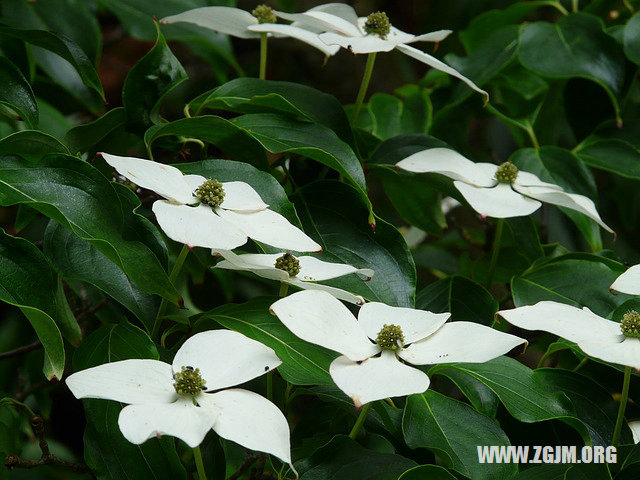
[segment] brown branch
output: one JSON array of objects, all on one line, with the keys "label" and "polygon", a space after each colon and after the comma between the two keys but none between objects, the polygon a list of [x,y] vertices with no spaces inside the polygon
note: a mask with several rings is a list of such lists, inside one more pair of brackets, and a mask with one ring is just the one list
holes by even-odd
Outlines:
[{"label": "brown branch", "polygon": [[24,354],[30,352],[39,348],[42,346],[41,342],[38,340],[30,344],[22,346],[12,350],[0,353],[0,360],[10,358]]},{"label": "brown branch", "polygon": [[232,474],[227,480],[236,480],[240,478],[253,464],[260,457],[257,455],[249,455],[239,467],[237,471]]}]

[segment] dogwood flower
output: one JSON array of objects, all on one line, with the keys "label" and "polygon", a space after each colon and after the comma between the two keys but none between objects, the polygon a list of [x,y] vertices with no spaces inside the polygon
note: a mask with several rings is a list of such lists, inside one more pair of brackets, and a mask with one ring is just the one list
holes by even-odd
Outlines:
[{"label": "dogwood flower", "polygon": [[323,52],[327,56],[332,56],[339,50],[339,46],[330,46],[319,39],[317,33],[296,25],[276,24],[277,17],[271,8],[264,5],[260,5],[250,13],[237,8],[218,6],[203,7],[194,9],[175,15],[163,18],[160,23],[169,24],[182,22],[194,24],[210,30],[244,39],[260,38],[261,34],[266,34],[278,38],[291,37],[308,44]]},{"label": "dogwood flower", "polygon": [[628,422],[628,425],[632,433],[634,444],[640,443],[640,421],[636,420],[637,421]]},{"label": "dogwood flower", "polygon": [[169,238],[186,245],[229,250],[246,243],[247,237],[280,248],[298,251],[321,251],[322,247],[276,212],[269,210],[256,191],[246,183],[238,181],[221,183],[214,179],[207,179],[199,175],[184,175],[177,168],[148,160],[100,153],[103,158],[122,175],[139,186],[152,190],[166,199],[154,202],[152,209],[160,226]]},{"label": "dogwood flower", "polygon": [[528,215],[540,208],[542,201],[575,210],[594,220],[607,231],[614,233],[601,219],[592,200],[582,195],[565,192],[560,186],[542,181],[535,175],[529,172],[521,171],[511,162],[506,162],[499,166],[488,163],[474,163],[453,150],[445,148],[432,148],[415,153],[397,163],[396,168],[415,173],[438,173],[454,179],[454,185],[473,209],[483,216],[498,218],[508,218]]},{"label": "dogwood flower", "polygon": [[500,311],[496,314],[503,318],[512,324],[527,330],[543,330],[559,336],[577,344],[582,351],[589,356],[608,362],[636,368],[640,368],[640,315],[632,309],[624,315],[621,323],[605,319],[595,314],[585,307],[581,309],[570,305],[551,301],[542,301],[530,306],[524,306],[509,310]]},{"label": "dogwood flower", "polygon": [[453,32],[449,30],[440,30],[417,36],[404,32],[392,26],[386,14],[382,12],[376,12],[366,17],[358,17],[353,7],[343,4],[332,3],[313,8],[303,13],[291,14],[275,11],[276,15],[281,18],[292,21],[297,25],[320,32],[319,38],[328,45],[341,47],[347,49],[355,54],[365,54],[390,51],[395,49],[438,70],[442,71],[461,80],[474,90],[482,94],[488,99],[488,93],[481,89],[473,82],[445,63],[426,53],[409,45],[416,42],[440,42]]},{"label": "dogwood flower", "polygon": [[640,264],[631,267],[625,272],[618,277],[610,287],[610,290],[633,295],[640,295]]},{"label": "dogwood flower", "polygon": [[475,323],[462,321],[446,323],[451,313],[435,314],[427,311],[396,307],[376,302],[367,303],[360,308],[357,320],[342,303],[326,292],[311,290],[296,293],[277,301],[269,308],[297,337],[343,354],[330,364],[330,375],[337,386],[353,400],[356,408],[375,400],[424,392],[431,382],[425,373],[402,362],[418,365],[458,362],[484,362],[500,356],[526,340]]},{"label": "dogwood flower", "polygon": [[335,297],[348,302],[360,305],[364,303],[363,297],[352,294],[342,289],[313,282],[323,281],[354,273],[368,282],[375,272],[370,269],[358,269],[350,265],[326,262],[310,256],[295,256],[289,253],[267,254],[247,254],[237,255],[230,251],[213,251],[225,258],[214,267],[217,268],[232,270],[250,271],[262,277],[290,284],[302,289],[313,289],[326,291]]},{"label": "dogwood flower", "polygon": [[153,359],[130,359],[105,364],[74,373],[65,382],[76,398],[106,399],[128,404],[119,413],[118,424],[123,436],[131,443],[140,444],[155,436],[166,435],[177,437],[193,448],[197,447],[211,429],[222,437],[254,450],[273,454],[284,462],[291,464],[289,427],[286,418],[272,402],[251,391],[231,387],[251,380],[279,366],[281,362],[272,349],[239,333],[227,330],[214,330],[197,334],[188,339],[176,353],[172,365]]}]

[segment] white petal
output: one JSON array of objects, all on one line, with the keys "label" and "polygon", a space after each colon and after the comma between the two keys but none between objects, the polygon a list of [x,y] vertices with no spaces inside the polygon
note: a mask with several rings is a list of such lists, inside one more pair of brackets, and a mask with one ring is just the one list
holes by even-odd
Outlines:
[{"label": "white petal", "polygon": [[215,213],[211,207],[202,204],[194,207],[183,205],[177,205],[162,201],[156,201],[152,208],[158,223],[167,236],[173,240],[194,247],[200,247],[231,250],[247,242],[247,237],[243,232],[230,222],[226,221]]},{"label": "white petal", "polygon": [[376,35],[354,36],[346,36],[338,33],[330,32],[326,32],[319,35],[321,41],[328,45],[337,45],[350,51],[355,54],[360,54],[378,52],[387,52],[393,50],[399,43],[389,40],[384,40]]},{"label": "white petal", "polygon": [[267,208],[268,204],[264,203],[259,194],[247,183],[238,181],[232,182],[222,182],[223,188],[225,192],[225,196],[220,208],[224,209],[242,211],[259,211]]},{"label": "white petal", "polygon": [[596,315],[587,308],[579,308],[569,305],[551,301],[542,301],[530,306],[524,306],[509,310],[503,310],[496,313],[510,323],[526,330],[543,330],[574,342],[589,341],[594,342],[603,341],[607,342],[614,341],[621,333],[620,324],[603,318]]},{"label": "white petal", "polygon": [[189,338],[180,348],[174,357],[173,366],[174,372],[179,372],[181,368],[190,366],[199,369],[209,391],[237,385],[262,375],[280,365],[281,361],[272,349],[235,331],[225,330],[213,330],[199,333]]},{"label": "white petal", "polygon": [[307,256],[301,256],[297,257],[300,264],[300,271],[297,275],[297,278],[304,281],[320,281],[327,280],[353,273],[355,273],[367,280],[373,276],[374,271],[370,269],[359,269],[347,264],[341,264],[322,261],[315,257]]},{"label": "white petal", "polygon": [[428,336],[437,331],[447,320],[451,314],[449,313],[443,313],[437,314],[427,311],[410,308],[396,307],[377,302],[371,302],[361,306],[358,316],[358,320],[361,326],[370,338],[375,341],[378,334],[385,324],[392,324],[400,326],[403,332],[405,344],[412,343]]},{"label": "white petal", "polygon": [[460,181],[454,181],[454,185],[460,192],[474,210],[476,210],[480,215],[496,218],[508,218],[529,215],[538,209],[541,205],[538,201],[528,198],[513,190],[509,184],[499,183],[493,188],[476,187]]},{"label": "white petal", "polygon": [[106,162],[117,170],[122,175],[140,187],[151,190],[169,200],[179,203],[191,203],[193,196],[190,188],[184,179],[181,171],[174,167],[153,161],[131,157],[122,157],[105,153],[100,153]]},{"label": "white petal", "polygon": [[272,33],[278,36],[294,38],[303,42],[323,52],[327,56],[331,56],[336,54],[340,47],[336,46],[330,46],[325,43],[319,38],[318,34],[306,29],[291,25],[279,24],[266,24],[266,23],[249,27],[250,31],[262,33],[263,32]]},{"label": "white petal", "polygon": [[291,464],[290,447],[290,430],[286,419],[280,410],[271,402],[258,394],[242,389],[229,389],[217,393],[201,395],[198,399],[198,403],[204,408],[219,413],[213,428],[218,435],[252,450],[269,453],[277,457],[285,463]]},{"label": "white petal", "polygon": [[195,192],[199,186],[200,186],[208,179],[200,175],[192,174],[187,174],[182,177],[189,187],[190,191],[192,195],[192,201],[183,203],[194,204],[200,202],[195,196]]},{"label": "white petal", "polygon": [[380,349],[370,341],[356,319],[346,307],[338,300],[326,292],[314,290],[307,290],[290,295],[277,301],[270,306],[270,311],[276,315],[285,326],[300,338],[340,353],[355,361],[362,360],[376,354]]},{"label": "white petal", "polygon": [[398,360],[393,352],[383,351],[380,357],[369,358],[360,363],[354,362],[344,356],[339,357],[330,364],[330,373],[337,386],[354,401],[356,408],[373,401],[393,397],[403,396],[426,391],[430,383],[428,376],[423,372],[415,368],[405,365]]},{"label": "white petal", "polygon": [[442,41],[448,37],[453,32],[450,30],[440,30],[432,32],[413,37],[412,41],[406,43],[412,43],[420,41],[429,42],[438,42]]},{"label": "white petal", "polygon": [[554,184],[545,182],[543,181],[533,173],[523,171],[519,171],[514,183],[514,187],[526,187],[530,186],[539,187],[545,187],[553,189],[563,191],[562,187]]},{"label": "white petal", "polygon": [[634,265],[616,279],[609,289],[632,295],[636,295],[640,294],[640,265]]},{"label": "white petal", "polygon": [[495,330],[486,326],[471,322],[459,321],[445,324],[435,333],[429,337],[414,343],[400,352],[399,356],[410,363],[420,365],[460,362],[479,363],[485,362],[511,351],[514,347],[527,343],[522,338]]},{"label": "white petal", "polygon": [[[256,212],[241,212],[221,209],[219,207],[216,211],[221,217],[234,225],[252,239],[275,247],[293,251],[304,252],[310,251],[312,252],[321,251],[322,247],[314,241],[301,230],[292,224],[283,216],[271,210],[267,209]],[[235,247],[226,247],[227,250]]]},{"label": "white petal", "polygon": [[216,264],[215,268],[231,270],[251,271],[262,277],[279,281],[286,281],[290,278],[288,273],[282,270],[275,268],[275,262],[283,254],[248,254],[238,255],[230,251],[221,250],[217,252],[226,259]]},{"label": "white petal", "polygon": [[540,187],[524,187],[513,185],[517,190],[523,194],[541,201],[569,208],[584,214],[595,221],[606,230],[613,234],[613,230],[604,223],[601,219],[592,200],[585,196],[577,194],[568,193],[554,188]]},{"label": "white petal", "polygon": [[416,173],[439,173],[455,180],[460,180],[477,186],[486,187],[490,187],[496,185],[496,179],[484,169],[455,151],[447,148],[433,148],[417,152],[407,157],[396,164],[396,168]]},{"label": "white petal", "polygon": [[257,24],[258,20],[248,12],[240,9],[229,7],[218,7],[212,6],[193,9],[179,14],[163,18],[160,23],[167,24],[182,22],[191,23],[207,29],[241,38],[255,38],[260,36],[258,34],[248,31],[247,27]]},{"label": "white petal", "polygon": [[634,338],[626,338],[622,334],[618,337],[617,342],[606,341],[590,342],[592,341],[580,342],[577,344],[587,355],[608,362],[632,367],[636,369],[640,369],[640,339]]},{"label": "white petal", "polygon": [[488,101],[489,96],[487,92],[481,89],[473,82],[461,74],[456,70],[432,56],[422,51],[408,45],[398,45],[397,49],[409,56],[422,62],[436,69],[444,72],[461,80],[469,86],[469,87],[485,96],[485,101]]},{"label": "white petal", "polygon": [[365,299],[361,296],[350,293],[342,289],[323,284],[303,281],[299,280],[295,277],[287,279],[286,282],[299,288],[307,290],[320,290],[328,293],[337,299],[345,301],[353,304],[360,305],[365,304]]},{"label": "white petal", "polygon": [[344,16],[331,13],[331,10],[325,11],[318,9],[312,9],[303,13],[295,14],[291,14],[278,11],[275,12],[277,16],[286,20],[298,22],[303,25],[311,27],[319,31],[333,31],[351,36],[361,36],[362,34],[357,25]]},{"label": "white petal", "polygon": [[170,403],[176,400],[177,395],[173,386],[172,370],[170,365],[156,360],[146,359],[133,359],[108,363],[87,369],[73,374],[66,379],[66,384],[76,398],[80,399],[85,398],[107,399],[127,403]]},{"label": "white petal", "polygon": [[634,443],[640,443],[640,421],[631,421],[633,422],[628,422],[628,425],[631,430],[633,437]]},{"label": "white petal", "polygon": [[181,398],[174,403],[158,405],[143,404],[126,406],[120,413],[118,420],[118,424],[123,435],[131,443],[140,444],[153,437],[167,435],[179,438],[192,448],[198,447],[216,421],[217,413],[211,410],[195,406],[190,398]]}]

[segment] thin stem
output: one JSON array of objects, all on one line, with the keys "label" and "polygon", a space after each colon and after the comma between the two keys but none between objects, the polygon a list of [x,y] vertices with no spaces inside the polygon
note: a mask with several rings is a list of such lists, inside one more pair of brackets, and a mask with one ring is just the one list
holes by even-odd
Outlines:
[{"label": "thin stem", "polygon": [[[169,275],[169,279],[174,286],[175,282],[180,272],[187,255],[189,252],[189,247],[185,244],[179,254],[175,262]],[[162,298],[156,317],[151,334],[152,339],[158,338],[162,318],[165,312],[167,305],[167,299]]]},{"label": "thin stem", "polygon": [[589,360],[589,357],[587,356],[586,355],[572,371],[575,372],[576,372],[582,368]]},{"label": "thin stem", "polygon": [[533,129],[532,125],[529,123],[529,124],[525,129],[529,137],[533,147],[537,150],[540,146],[537,138]]},{"label": "thin stem", "polygon": [[629,10],[631,14],[633,14],[635,13],[635,9],[629,0],[623,0],[623,3],[628,10]]},{"label": "thin stem", "polygon": [[271,401],[273,400],[273,371],[269,371],[266,376],[266,379],[267,399]]},{"label": "thin stem", "polygon": [[350,439],[355,439],[358,435],[363,425],[366,418],[368,412],[372,404],[371,402],[363,406],[359,415],[349,435]]},{"label": "thin stem", "polygon": [[391,398],[386,398],[385,401],[388,404],[392,407],[395,408],[397,408],[395,404]]},{"label": "thin stem", "polygon": [[193,448],[194,458],[198,475],[199,480],[207,480],[201,452],[199,446]]},{"label": "thin stem", "polygon": [[267,33],[261,33],[260,38],[260,69],[259,78],[263,80],[266,78],[267,52]]},{"label": "thin stem", "polygon": [[579,0],[573,0],[571,1],[572,7],[572,12],[576,13],[577,12],[579,11]]},{"label": "thin stem", "polygon": [[631,366],[625,366],[623,385],[620,401],[620,404],[617,417],[613,435],[611,445],[617,447],[619,442],[627,403],[628,397],[630,380],[631,376]]},{"label": "thin stem", "polygon": [[368,87],[372,73],[376,58],[377,52],[369,53],[367,60],[364,73],[360,87],[358,92],[356,101],[352,115],[352,123],[356,121],[360,113],[362,106]]},{"label": "thin stem", "polygon": [[551,6],[555,8],[559,11],[564,15],[569,15],[569,13],[566,9],[559,1],[555,0],[547,2],[544,4]]},{"label": "thin stem", "polygon": [[4,359],[13,357],[21,355],[32,351],[38,349],[42,347],[42,343],[38,340],[30,344],[16,348],[12,350],[4,352],[0,352],[0,359]]},{"label": "thin stem", "polygon": [[504,219],[500,218],[497,222],[497,227],[493,243],[493,247],[487,279],[486,283],[487,289],[491,286],[497,263],[501,243],[501,239],[503,231],[504,223]]},{"label": "thin stem", "polygon": [[280,284],[279,295],[280,297],[284,297],[287,295],[289,284],[285,282],[281,282]]}]

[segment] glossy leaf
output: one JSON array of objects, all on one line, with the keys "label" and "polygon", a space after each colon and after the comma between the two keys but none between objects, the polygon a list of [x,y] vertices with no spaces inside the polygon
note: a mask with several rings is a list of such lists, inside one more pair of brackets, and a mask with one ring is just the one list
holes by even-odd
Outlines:
[{"label": "glossy leaf", "polygon": [[517,465],[508,463],[480,464],[478,460],[478,445],[509,445],[509,439],[496,422],[477,412],[468,405],[440,394],[431,389],[422,394],[412,395],[407,398],[403,419],[403,431],[407,445],[411,448],[427,448],[443,458],[446,465],[466,476],[475,479],[509,478],[517,471]]},{"label": "glossy leaf", "polygon": [[623,40],[624,44],[624,51],[628,59],[637,64],[640,65],[640,12],[636,12],[628,21],[624,28]]},{"label": "glossy leaf", "polygon": [[46,134],[36,130],[23,130],[12,134],[0,140],[0,155],[19,155],[25,158],[38,160],[50,153],[55,153],[68,154],[69,152],[65,146],[52,136]]},{"label": "glossy leaf", "polygon": [[[105,142],[111,134],[123,129],[126,121],[126,115],[123,107],[118,107],[109,111],[94,121],[75,126],[68,131],[65,136],[65,142],[71,152],[89,152]],[[108,151],[112,152],[110,147]]]},{"label": "glossy leaf", "polygon": [[410,469],[403,473],[397,480],[422,480],[426,478],[430,480],[456,480],[456,478],[444,468],[436,465],[421,465]]},{"label": "glossy leaf", "polygon": [[624,177],[635,179],[640,179],[640,150],[631,144],[623,140],[617,139],[596,138],[588,139],[579,146],[576,152],[577,156],[586,164],[592,167],[608,171]]},{"label": "glossy leaf", "polygon": [[24,120],[29,127],[33,128],[37,126],[38,122],[38,109],[35,97],[31,87],[18,68],[10,61],[4,57],[0,57],[0,104],[7,106],[16,112],[20,120]]}]

